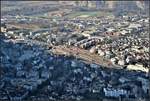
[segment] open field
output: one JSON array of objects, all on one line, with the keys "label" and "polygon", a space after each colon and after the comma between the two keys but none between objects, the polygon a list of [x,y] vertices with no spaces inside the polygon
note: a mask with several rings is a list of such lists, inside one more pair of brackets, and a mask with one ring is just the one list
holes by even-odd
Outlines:
[{"label": "open field", "polygon": [[106,12],[108,13],[101,11],[76,11],[78,12],[73,12],[67,15],[66,17],[70,18],[79,17],[83,18],[90,17],[102,16],[106,16],[104,15],[109,16],[112,14],[110,13]]}]

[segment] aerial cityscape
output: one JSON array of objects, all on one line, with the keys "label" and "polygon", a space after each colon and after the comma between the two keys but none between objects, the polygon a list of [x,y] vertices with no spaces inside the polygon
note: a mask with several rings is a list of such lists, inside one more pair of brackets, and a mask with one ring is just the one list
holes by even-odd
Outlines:
[{"label": "aerial cityscape", "polygon": [[23,1],[11,0],[9,1],[1,1],[1,21],[0,44],[0,101],[150,101],[150,49],[149,51],[150,44],[149,40],[150,34],[149,28],[149,9],[150,4],[149,0],[142,0],[124,1],[118,0],[114,1],[104,0],[84,0],[62,1],[61,0],[55,1]]}]

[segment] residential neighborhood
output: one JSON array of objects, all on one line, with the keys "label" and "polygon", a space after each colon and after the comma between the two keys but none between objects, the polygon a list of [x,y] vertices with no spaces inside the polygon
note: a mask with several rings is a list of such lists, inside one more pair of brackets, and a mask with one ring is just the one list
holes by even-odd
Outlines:
[{"label": "residential neighborhood", "polygon": [[[3,6],[6,6],[5,10],[2,10],[3,14],[1,17],[0,49],[0,101],[149,101],[150,97],[150,75],[149,30],[149,16],[145,14],[145,10],[140,12],[136,11],[124,13],[122,12],[117,14],[112,11],[115,7],[109,5],[108,12],[105,8],[105,5],[101,7],[93,5],[97,2],[93,2],[87,7],[82,5],[86,2],[83,2],[79,5],[75,5],[74,1],[67,1],[71,3],[62,2],[44,1],[39,3],[37,2],[32,2],[33,9],[29,1],[21,3],[22,2],[14,4],[10,2],[3,2]],[[16,12],[15,8],[10,12],[11,8],[7,11],[7,6],[10,6],[15,5],[14,7],[19,7]],[[57,9],[56,7],[65,8],[64,10]],[[29,10],[32,9],[30,13],[23,12]],[[47,6],[51,4],[53,8]],[[23,5],[30,6],[27,8]],[[36,9],[41,9],[38,11],[34,10]],[[81,8],[81,11],[77,10]]]}]

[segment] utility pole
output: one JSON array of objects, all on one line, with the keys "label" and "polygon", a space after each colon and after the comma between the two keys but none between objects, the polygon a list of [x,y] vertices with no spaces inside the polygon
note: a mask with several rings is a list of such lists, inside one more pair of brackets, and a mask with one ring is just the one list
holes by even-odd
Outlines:
[{"label": "utility pole", "polygon": [[100,5],[100,0],[96,0],[96,9],[99,9]]},{"label": "utility pole", "polygon": [[90,6],[87,4],[89,3],[88,0],[86,0],[86,7]]},{"label": "utility pole", "polygon": [[79,1],[75,1],[75,6],[79,6]]}]

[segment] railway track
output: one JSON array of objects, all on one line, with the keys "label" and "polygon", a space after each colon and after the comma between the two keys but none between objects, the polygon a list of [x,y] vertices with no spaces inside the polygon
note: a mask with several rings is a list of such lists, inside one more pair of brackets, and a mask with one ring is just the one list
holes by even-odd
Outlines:
[{"label": "railway track", "polygon": [[109,60],[107,60],[102,57],[98,56],[99,55],[89,53],[87,50],[82,49],[75,47],[68,47],[60,46],[56,46],[52,51],[56,54],[62,54],[75,56],[77,58],[82,59],[89,63],[93,63],[106,67],[110,68],[114,68],[114,67],[119,69],[123,68],[120,66],[111,64]]}]

